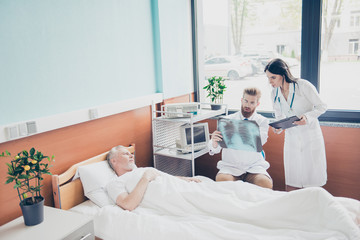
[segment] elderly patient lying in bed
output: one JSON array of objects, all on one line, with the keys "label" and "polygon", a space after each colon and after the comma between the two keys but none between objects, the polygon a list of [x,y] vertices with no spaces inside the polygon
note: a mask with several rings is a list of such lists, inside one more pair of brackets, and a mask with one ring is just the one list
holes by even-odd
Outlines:
[{"label": "elderly patient lying in bed", "polygon": [[[119,206],[126,210],[134,210],[141,202],[143,198],[148,186],[150,182],[156,179],[156,177],[160,176],[165,173],[163,173],[153,168],[137,168],[134,161],[134,155],[129,152],[124,146],[118,146],[111,149],[108,154],[107,159],[110,166],[115,172],[119,177],[108,185],[107,188],[109,194],[112,200]],[[200,180],[196,178],[182,177],[178,177],[184,180],[189,181],[200,182]],[[132,183],[133,187],[129,188],[126,184]]]},{"label": "elderly patient lying in bed", "polygon": [[[360,239],[359,219],[360,215],[359,209],[352,215],[346,205],[321,188],[308,188],[290,192],[275,191],[239,181],[235,182],[228,182],[200,181],[196,178],[187,178],[175,177],[152,168],[137,168],[134,162],[134,157],[126,148],[119,146],[114,148],[109,152],[108,159],[109,163],[118,176],[108,184],[106,188],[110,197],[117,205],[126,210],[133,210],[138,207],[149,209],[161,215],[186,217],[190,215],[220,219],[224,221],[239,222],[256,225],[268,229],[276,229],[280,227],[287,229],[296,229],[302,232],[311,231],[316,232],[321,229],[323,235],[319,235],[320,239]],[[355,208],[360,208],[360,203],[354,199],[354,204]]]}]

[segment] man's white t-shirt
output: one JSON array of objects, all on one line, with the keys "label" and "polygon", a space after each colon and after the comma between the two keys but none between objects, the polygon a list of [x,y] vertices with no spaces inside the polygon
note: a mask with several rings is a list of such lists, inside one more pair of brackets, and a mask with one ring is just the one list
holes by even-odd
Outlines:
[{"label": "man's white t-shirt", "polygon": [[147,168],[143,168],[136,168],[131,171],[124,174],[115,178],[114,179],[114,180],[108,183],[106,187],[109,196],[116,204],[116,199],[120,194],[125,192],[129,193],[133,191],[137,184],[140,180],[144,173]]}]

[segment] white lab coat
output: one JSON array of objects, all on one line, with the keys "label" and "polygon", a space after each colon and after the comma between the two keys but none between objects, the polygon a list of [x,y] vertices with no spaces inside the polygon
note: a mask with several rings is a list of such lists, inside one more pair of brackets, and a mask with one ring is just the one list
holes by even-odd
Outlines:
[{"label": "white lab coat", "polygon": [[273,89],[271,94],[276,120],[295,115],[299,117],[304,114],[307,119],[307,124],[290,128],[285,130],[284,155],[285,179],[286,185],[296,187],[325,186],[327,179],[326,160],[324,140],[318,119],[319,116],[327,110],[326,104],[321,100],[315,87],[307,80],[299,79],[295,85],[295,93],[291,110],[290,107],[294,90],[294,85],[290,83],[288,97],[286,101],[279,87],[278,92],[278,98],[275,99],[277,88]]},{"label": "white lab coat", "polygon": [[[270,165],[264,158],[261,152],[255,152],[225,148],[222,151],[222,160],[218,162],[217,167],[219,169],[219,173],[223,173],[230,174],[234,176],[239,176],[247,172],[254,173],[259,173],[267,175],[270,177],[266,170]],[[262,146],[266,143],[268,136],[269,120],[261,115],[254,112],[254,114],[250,117],[248,119],[256,122],[259,126],[261,140]],[[219,144],[217,148],[212,147],[212,140],[208,142],[209,154],[212,155],[219,153],[222,149]],[[244,118],[240,111],[226,117],[226,118],[244,120]]]}]

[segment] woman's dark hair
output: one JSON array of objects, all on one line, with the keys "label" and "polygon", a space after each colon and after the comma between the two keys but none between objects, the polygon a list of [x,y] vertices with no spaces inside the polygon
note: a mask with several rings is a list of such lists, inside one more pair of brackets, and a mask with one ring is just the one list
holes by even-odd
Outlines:
[{"label": "woman's dark hair", "polygon": [[285,81],[289,83],[293,83],[297,81],[297,78],[296,78],[292,75],[286,62],[279,58],[274,58],[276,59],[272,59],[265,67],[264,72],[268,71],[267,70],[273,74],[275,74],[280,75],[285,77]]}]

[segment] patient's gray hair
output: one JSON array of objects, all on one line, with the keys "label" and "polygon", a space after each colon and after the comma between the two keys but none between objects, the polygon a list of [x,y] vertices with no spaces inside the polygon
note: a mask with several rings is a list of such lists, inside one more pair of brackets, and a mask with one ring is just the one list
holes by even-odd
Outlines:
[{"label": "patient's gray hair", "polygon": [[114,170],[112,165],[111,163],[111,159],[115,157],[117,157],[118,151],[125,147],[121,145],[119,145],[114,147],[108,152],[107,157],[107,161],[109,165],[111,168],[112,169]]}]

